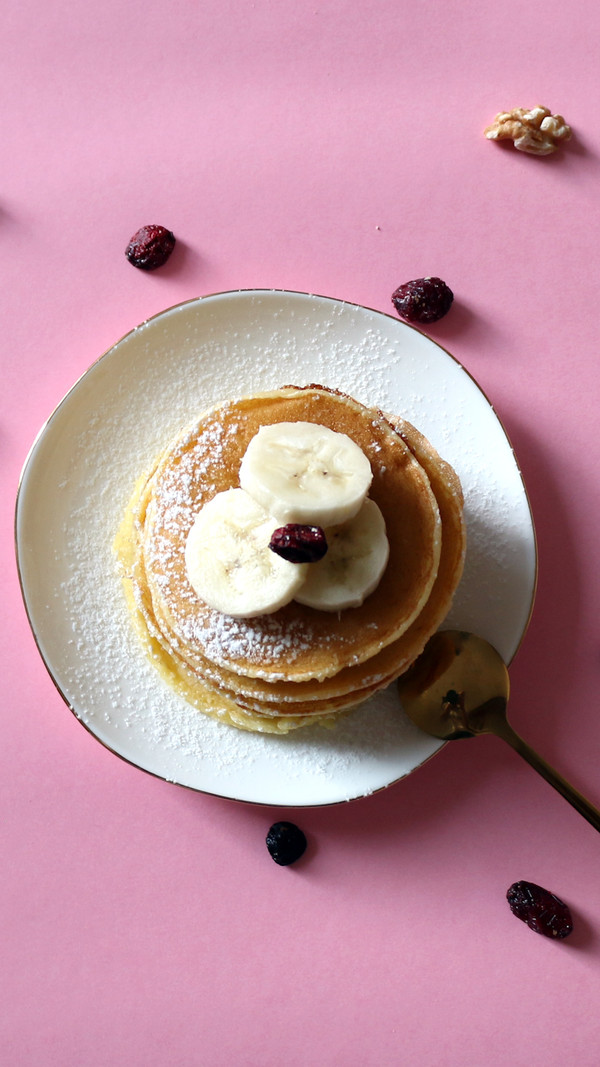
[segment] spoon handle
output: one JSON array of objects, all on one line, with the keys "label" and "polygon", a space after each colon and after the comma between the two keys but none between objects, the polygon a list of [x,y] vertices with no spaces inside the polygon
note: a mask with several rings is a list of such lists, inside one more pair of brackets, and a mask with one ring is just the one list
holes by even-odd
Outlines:
[{"label": "spoon handle", "polygon": [[495,723],[493,732],[504,740],[576,809],[596,830],[600,831],[600,811],[596,808],[537,753],[515,732],[506,719]]}]

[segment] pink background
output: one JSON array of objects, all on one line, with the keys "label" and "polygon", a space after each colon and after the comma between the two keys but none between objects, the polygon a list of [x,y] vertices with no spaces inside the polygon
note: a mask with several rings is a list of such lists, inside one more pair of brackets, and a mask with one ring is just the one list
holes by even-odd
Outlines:
[{"label": "pink background", "polygon": [[[390,292],[408,278],[437,273],[456,291],[455,308],[429,332],[464,364],[491,398],[514,443],[531,498],[539,540],[539,590],[530,629],[512,668],[511,721],[572,782],[600,806],[599,494],[598,222],[599,204],[598,6],[593,0],[494,4],[396,0],[234,3],[230,0],[104,0],[100,5],[23,1],[3,19],[1,208],[3,410],[1,415],[3,692],[1,757],[2,911],[0,1058],[7,1065],[329,1067],[333,1065],[596,1065],[600,1040],[600,840],[596,832],[502,743],[491,738],[450,746],[409,778],[371,799],[295,815],[310,839],[307,855],[295,868],[278,868],[265,851],[264,836],[272,820],[291,814],[197,795],[152,778],[113,757],[80,727],[62,702],[39,659],[25,618],[14,563],[12,520],[19,473],[34,435],[62,395],[93,360],[134,325],[168,306],[202,294],[245,287],[274,287],[316,292],[390,311]],[[481,133],[499,109],[539,103],[563,113],[576,135],[560,156],[538,160],[486,141]],[[577,931],[563,944],[538,937],[512,916],[504,899],[508,884],[523,877],[545,885],[571,903]],[[180,240],[168,267],[150,276],[132,268],[122,255],[129,236],[147,221],[168,225]]]}]

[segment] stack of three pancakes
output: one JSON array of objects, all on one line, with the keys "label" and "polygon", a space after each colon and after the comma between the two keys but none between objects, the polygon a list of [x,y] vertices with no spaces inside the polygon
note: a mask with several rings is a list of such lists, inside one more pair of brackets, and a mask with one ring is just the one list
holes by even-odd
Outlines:
[{"label": "stack of three pancakes", "polygon": [[[149,654],[167,681],[198,709],[241,729],[280,733],[317,722],[326,724],[389,684],[409,667],[447,614],[462,572],[465,549],[463,501],[459,478],[418,430],[404,420],[366,407],[346,395],[316,385],[285,388],[221,404],[203,415],[159,456],[152,470],[140,480],[116,542],[129,605]],[[189,583],[185,562],[186,539],[200,509],[218,493],[239,485],[239,468],[248,445],[261,426],[283,422],[313,422],[349,436],[370,460],[373,478],[369,494],[383,513],[390,548],[388,564],[378,587],[358,606],[335,613],[320,611],[293,601],[270,615],[242,619],[224,615],[202,602]]]}]

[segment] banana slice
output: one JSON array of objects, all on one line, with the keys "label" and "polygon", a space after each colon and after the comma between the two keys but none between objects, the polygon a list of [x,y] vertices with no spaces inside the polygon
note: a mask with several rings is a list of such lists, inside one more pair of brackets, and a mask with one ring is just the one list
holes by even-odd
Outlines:
[{"label": "banana slice", "polygon": [[201,509],[188,535],[185,550],[185,559],[188,578],[192,587],[199,597],[212,608],[227,615],[246,618],[272,613],[292,600],[305,578],[307,564],[295,564],[285,560],[270,550],[269,543],[274,526],[273,517],[242,489],[234,488],[218,494]]},{"label": "banana slice", "polygon": [[299,603],[325,611],[335,611],[360,606],[366,598],[378,585],[388,561],[389,547],[383,515],[375,501],[367,498],[356,516],[340,527],[325,530],[329,551],[319,563],[310,564],[304,581],[294,598]]},{"label": "banana slice", "polygon": [[359,446],[346,435],[317,424],[299,421],[279,423],[263,426],[251,440],[242,461],[240,471],[240,486],[282,523],[299,523],[326,527],[341,524],[356,515],[364,502],[372,480],[372,473],[369,461]]}]

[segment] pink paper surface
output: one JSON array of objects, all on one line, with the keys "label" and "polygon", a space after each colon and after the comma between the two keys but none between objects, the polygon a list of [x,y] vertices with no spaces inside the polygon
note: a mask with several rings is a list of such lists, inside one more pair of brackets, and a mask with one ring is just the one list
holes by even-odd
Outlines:
[{"label": "pink paper surface", "polygon": [[[600,721],[598,411],[599,144],[596,3],[398,3],[234,3],[230,0],[48,5],[25,0],[4,19],[2,174],[0,204],[2,295],[2,678],[2,938],[0,1060],[7,1065],[325,1067],[597,1064],[600,1039],[600,841],[596,832],[501,742],[490,738],[450,746],[401,783],[364,801],[294,814],[309,838],[306,856],[295,868],[278,868],[263,843],[269,823],[291,813],[217,800],[156,780],[111,755],[80,727],[58,695],[36,651],[24,612],[14,563],[13,510],[20,470],[36,432],[67,389],[101,353],[140,321],[182,300],[223,290],[268,287],[315,292],[390,312],[390,292],[402,282],[428,273],[442,276],[455,291],[455,307],[428,332],[461,361],[490,397],[515,446],[530,496],[539,543],[539,587],[531,625],[512,669],[511,719],[516,728],[594,802],[600,806]],[[498,110],[541,103],[563,114],[575,130],[572,142],[553,158],[537,159],[486,141],[482,131]],[[562,944],[537,936],[511,915],[504,896],[509,885],[522,877],[546,886],[571,904],[576,932]],[[179,245],[164,270],[146,275],[130,266],[122,253],[133,231],[151,221],[173,228]]]}]

